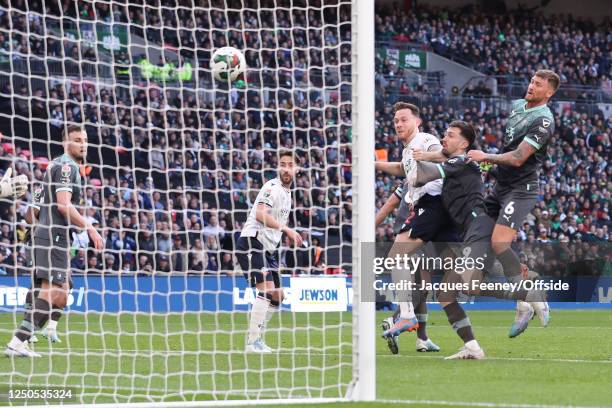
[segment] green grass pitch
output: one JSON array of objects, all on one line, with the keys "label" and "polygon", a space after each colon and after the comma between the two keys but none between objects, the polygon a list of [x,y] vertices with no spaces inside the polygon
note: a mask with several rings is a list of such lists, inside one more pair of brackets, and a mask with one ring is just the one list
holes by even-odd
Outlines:
[{"label": "green grass pitch", "polygon": [[[78,398],[72,402],[126,402],[195,400],[288,397],[341,397],[351,376],[352,342],[350,313],[281,313],[281,318],[275,317],[266,336],[267,344],[281,352],[263,356],[243,354],[246,313],[168,315],[170,316],[75,314],[65,316],[59,326],[63,343],[54,346],[41,341],[34,348],[44,356],[39,359],[0,359],[4,380],[3,394],[9,387],[70,387]],[[612,406],[612,310],[565,310],[553,312],[553,320],[547,329],[540,328],[537,319],[532,321],[528,330],[518,338],[508,339],[507,332],[514,315],[511,311],[469,311],[475,333],[487,356],[486,361],[444,361],[443,357],[456,352],[461,344],[441,312],[431,312],[428,327],[430,337],[443,348],[441,353],[418,353],[414,351],[415,334],[402,334],[400,342],[400,355],[390,354],[376,327],[377,379],[377,403],[342,403],[348,407],[401,406],[403,401],[413,405],[444,406],[554,406],[563,405],[586,406]],[[5,314],[0,321],[0,334],[8,341],[17,317]],[[378,313],[377,322],[386,315]],[[6,397],[0,405],[7,405]]]}]

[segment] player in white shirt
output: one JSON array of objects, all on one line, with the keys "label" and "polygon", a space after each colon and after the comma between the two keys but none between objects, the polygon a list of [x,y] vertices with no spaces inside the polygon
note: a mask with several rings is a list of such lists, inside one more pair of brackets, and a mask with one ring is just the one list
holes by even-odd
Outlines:
[{"label": "player in white shirt", "polygon": [[[410,208],[410,212],[396,237],[387,257],[392,258],[399,254],[413,254],[428,242],[455,242],[459,240],[457,231],[446,211],[444,210],[441,199],[442,180],[435,180],[419,188],[405,187],[403,199]],[[419,108],[413,104],[399,102],[394,105],[394,125],[397,136],[404,146],[401,162],[376,162],[375,169],[397,176],[407,176],[413,163],[412,150],[435,151],[443,149],[436,136],[418,131],[421,121]],[[399,304],[399,316],[383,320],[383,337],[387,340],[389,348],[395,355],[398,351],[397,336],[405,331],[414,331],[426,325],[427,311],[425,293],[419,293],[418,299],[414,299],[411,291],[396,291],[396,298]],[[416,351],[438,351],[441,349],[427,337],[426,333],[423,329],[417,337]],[[415,277],[401,269],[392,269],[392,278],[394,282]],[[418,309],[415,314],[415,304]]]},{"label": "player in white shirt", "polygon": [[279,268],[277,250],[284,231],[297,247],[302,245],[302,238],[298,233],[287,226],[292,204],[292,198],[290,188],[297,170],[292,152],[280,152],[279,159],[278,177],[265,183],[258,194],[236,245],[237,257],[249,285],[257,290],[257,296],[253,303],[250,315],[246,352],[269,353],[273,350],[267,346],[263,339],[264,330],[276,310],[278,310],[283,300],[283,293]]}]

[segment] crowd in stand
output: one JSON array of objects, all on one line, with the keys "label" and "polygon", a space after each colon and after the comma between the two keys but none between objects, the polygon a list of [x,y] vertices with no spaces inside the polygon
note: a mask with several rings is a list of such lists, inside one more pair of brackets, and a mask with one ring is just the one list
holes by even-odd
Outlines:
[{"label": "crowd in stand", "polygon": [[[282,261],[287,267],[324,268],[325,258],[320,256],[320,247],[330,242],[347,246],[351,239],[351,106],[341,98],[340,71],[350,72],[350,25],[350,10],[330,7],[324,11],[296,9],[291,15],[287,11],[247,12],[243,29],[229,32],[230,45],[244,46],[234,40],[248,41],[247,64],[254,74],[249,88],[199,94],[185,85],[180,91],[136,81],[130,91],[85,81],[45,86],[4,84],[0,93],[8,99],[18,118],[46,121],[59,131],[66,122],[85,123],[91,143],[87,163],[93,168],[86,190],[87,217],[105,231],[106,247],[103,255],[87,251],[87,234],[75,235],[73,269],[80,271],[86,269],[147,273],[152,271],[231,272],[236,270],[231,252],[256,195],[265,181],[276,176],[277,154],[281,148],[294,150],[300,171],[295,179],[293,225],[311,247],[289,251],[289,241],[283,241]],[[46,10],[49,16],[60,14],[85,21],[94,19],[124,21],[129,14],[130,28],[138,32],[140,25],[151,27],[141,33],[150,43],[182,46],[181,51],[188,50],[187,37],[200,50],[227,45],[223,29],[241,20],[239,15],[201,7],[192,11],[179,7],[174,15],[147,13],[143,6],[111,11],[106,4],[96,3],[96,11],[86,2],[77,13],[64,3],[64,10]],[[47,48],[32,44],[41,38],[24,36],[29,31],[39,34],[41,18],[13,2],[13,13],[0,13],[0,19],[13,28],[13,58],[28,60],[32,55],[63,58],[71,40],[65,40],[61,46]],[[24,217],[26,201],[18,203],[16,216],[6,204],[2,211],[3,225],[9,229],[1,244],[5,270],[27,264],[25,246],[14,244],[25,235]],[[48,159],[38,160],[49,153],[24,145],[8,145],[0,154],[5,162],[15,155],[16,172],[28,174],[34,181],[41,180]],[[0,47],[11,50],[7,31],[0,39]],[[258,75],[269,90],[256,86]],[[322,28],[333,20],[338,29]],[[290,51],[294,44],[305,49]],[[264,49],[279,48],[279,52],[269,52]],[[82,54],[67,57],[82,60]],[[25,134],[15,139],[28,140]]]},{"label": "crowd in stand", "polygon": [[[126,11],[102,2],[75,13],[64,3],[63,14],[79,18],[129,22],[150,42],[177,48],[181,57],[205,59],[204,50],[225,45],[248,46],[249,83],[263,82],[272,90],[264,93],[259,86],[207,94],[206,98],[185,86],[180,91],[137,83],[128,91],[82,81],[45,87],[3,85],[0,94],[11,99],[11,113],[26,120],[37,119],[60,130],[66,122],[86,123],[92,145],[87,159],[94,169],[87,181],[85,204],[87,218],[103,230],[107,245],[103,255],[89,251],[87,234],[75,234],[72,268],[77,271],[139,272],[234,272],[233,246],[259,189],[267,179],[274,177],[279,148],[294,149],[300,170],[294,185],[294,214],[290,220],[313,249],[291,251],[285,239],[282,246],[282,261],[285,266],[318,267],[324,263],[316,247],[325,247],[332,237],[349,246],[352,237],[351,108],[342,96],[341,79],[350,69],[350,9],[326,7],[324,12],[303,9],[246,11],[241,21],[237,13],[213,10],[178,8],[148,15],[142,6]],[[540,203],[518,234],[523,241],[609,240],[610,163],[610,119],[565,109],[557,118],[556,131],[542,177]],[[423,10],[413,15],[377,16],[377,30],[401,35],[409,27],[419,33],[412,41],[433,43],[443,40],[449,50],[459,39],[449,37],[449,25],[478,39],[474,46],[490,40],[502,48],[523,40],[534,22],[517,25],[494,37],[476,20],[455,20],[432,15],[424,19]],[[440,135],[449,121],[461,118],[475,124],[481,133],[480,146],[486,150],[498,150],[506,115],[490,107],[457,111],[442,104],[423,107],[423,131]],[[24,241],[27,229],[23,221],[29,195],[13,209],[5,202],[1,207],[0,264],[5,272],[28,264]],[[376,146],[388,149],[389,160],[400,160],[402,147],[395,140],[390,106],[384,97],[398,86],[392,81],[379,81]],[[0,152],[3,170],[12,162],[17,173],[29,174],[33,182],[41,180],[46,166],[39,153],[21,144],[4,143]],[[583,59],[585,47],[594,52],[598,80],[603,80],[608,68],[605,52],[602,60],[594,50],[601,44],[598,28],[575,23],[570,30],[582,30],[582,42],[569,32],[560,36],[559,46]],[[83,59],[88,49],[49,46],[50,38],[12,37],[16,58],[49,52],[61,59],[64,48],[74,52],[73,58]],[[13,32],[38,32],[45,22],[15,10],[12,20]],[[377,207],[381,206],[398,181],[378,174],[376,181]],[[592,76],[574,64],[571,69],[560,69],[565,81],[591,82]],[[538,66],[529,52],[520,55],[527,61],[515,74],[524,74]],[[387,240],[393,236],[389,222],[376,229],[378,239]],[[0,28],[0,52],[10,50],[8,32]],[[553,47],[552,69],[557,68],[558,50]],[[510,23],[500,16],[495,26],[504,28]],[[550,35],[559,29],[554,24],[542,30]],[[8,27],[9,14],[0,13],[3,26]],[[412,93],[424,95],[431,92],[424,86]],[[482,66],[495,64],[492,57]],[[240,21],[243,29],[231,29]],[[4,135],[3,143],[13,135]]]},{"label": "crowd in stand", "polygon": [[509,75],[520,80],[528,80],[537,69],[552,69],[560,75],[563,83],[610,87],[612,64],[610,45],[612,33],[610,19],[606,18],[599,24],[569,15],[545,16],[535,10],[523,10],[492,13],[484,13],[474,5],[467,8],[445,9],[423,6],[409,10],[382,10],[376,16],[376,40],[390,40],[423,45],[442,55],[470,66],[483,73],[491,75]]},{"label": "crowd in stand", "polygon": [[[295,112],[284,100],[280,106],[272,99],[264,107],[257,92],[241,93],[233,100],[226,94],[209,105],[199,107],[193,95],[182,98],[154,90],[134,92],[132,106],[125,106],[121,101],[113,108],[114,94],[108,89],[97,90],[92,85],[65,87],[59,85],[51,89],[49,99],[41,88],[34,92],[41,98],[27,98],[27,89],[20,89],[15,95],[23,95],[23,99],[15,98],[15,113],[21,117],[48,118],[47,112],[52,113],[51,124],[72,121],[99,125],[99,139],[104,147],[90,145],[89,157],[102,165],[86,190],[86,204],[91,220],[105,227],[107,250],[103,258],[92,254],[88,260],[80,250],[72,263],[76,269],[94,265],[110,270],[151,271],[230,271],[235,270],[231,256],[236,232],[240,231],[256,195],[265,181],[276,176],[277,152],[282,148],[294,149],[300,170],[295,181],[295,212],[292,224],[301,231],[306,242],[311,242],[317,236],[341,235],[344,241],[350,241],[351,200],[350,105],[325,106],[320,99],[309,105],[304,98]],[[30,161],[33,153],[28,148],[8,146],[0,153],[6,160],[15,154],[17,171],[41,180],[48,160]],[[62,114],[61,103],[70,106],[65,117],[53,117],[55,110]],[[19,224],[25,213],[25,203],[20,203],[17,208]],[[86,247],[89,242],[85,233],[80,241]],[[1,92],[9,95],[12,90],[6,87]],[[108,167],[109,162],[116,163],[116,167]],[[26,262],[18,257],[17,263]]]}]

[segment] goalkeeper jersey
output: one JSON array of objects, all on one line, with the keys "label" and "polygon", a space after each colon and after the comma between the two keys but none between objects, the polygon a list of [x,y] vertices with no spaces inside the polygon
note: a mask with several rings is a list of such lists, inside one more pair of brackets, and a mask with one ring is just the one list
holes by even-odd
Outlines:
[{"label": "goalkeeper jersey", "polygon": [[68,154],[64,154],[50,162],[43,179],[43,187],[38,204],[40,209],[39,216],[39,221],[34,234],[34,239],[41,239],[46,241],[50,241],[59,246],[63,246],[68,247],[70,238],[70,226],[68,220],[59,212],[57,202],[57,193],[62,191],[71,192],[71,202],[74,206],[79,205],[81,196],[81,178],[78,165]]},{"label": "goalkeeper jersey", "polygon": [[288,221],[292,203],[292,199],[290,190],[284,187],[281,181],[277,178],[267,181],[258,194],[240,236],[243,237],[256,237],[261,243],[266,251],[274,251],[279,245],[282,235],[281,230],[266,227],[256,219],[256,209],[259,204],[265,204],[271,208],[271,214],[282,226],[286,225]]}]

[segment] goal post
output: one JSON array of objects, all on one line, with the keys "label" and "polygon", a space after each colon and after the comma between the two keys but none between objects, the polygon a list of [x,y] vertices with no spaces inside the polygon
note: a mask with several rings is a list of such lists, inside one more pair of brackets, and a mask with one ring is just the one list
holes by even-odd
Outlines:
[{"label": "goal post", "polygon": [[355,386],[351,399],[370,402],[376,398],[376,371],[375,322],[375,303],[363,301],[366,290],[374,290],[363,286],[361,276],[365,269],[362,265],[362,243],[373,243],[375,239],[374,215],[376,211],[375,206],[375,197],[371,190],[375,184],[373,153],[375,149],[374,138],[375,133],[374,124],[375,103],[374,40],[374,0],[353,1],[353,24],[352,28],[353,54],[353,122],[354,176],[353,180],[356,209],[353,214],[353,223],[356,233],[353,237],[353,279],[354,299],[353,304],[354,370],[353,379]]},{"label": "goal post", "polygon": [[[70,265],[74,286],[57,327],[62,343],[50,343],[37,332],[38,342],[29,345],[42,358],[6,360],[7,389],[71,390],[71,398],[39,401],[59,405],[79,404],[98,407],[232,406],[374,400],[376,396],[375,306],[362,284],[362,243],[374,242],[374,0],[131,0],[28,2],[10,0],[0,4],[0,177],[7,168],[30,177],[30,191],[23,200],[1,200],[0,287],[0,344],[3,348],[21,322],[32,270],[32,244],[25,240],[25,215],[33,187],[40,187],[48,163],[63,152],[62,135],[65,125],[84,124],[90,142],[86,161],[81,167],[83,201],[77,207],[106,239],[103,252],[92,251],[87,233],[74,230],[70,247]],[[290,226],[303,235],[309,246],[297,249],[282,241],[278,252],[287,299],[267,323],[265,341],[274,351],[268,355],[245,354],[251,304],[256,296],[238,265],[236,243],[256,195],[266,181],[275,177],[280,150],[292,150],[301,169],[294,183]],[[244,80],[229,86],[212,79],[209,62],[213,50],[232,45],[244,53],[248,65]],[[22,405],[19,399],[9,399],[9,405]]]}]

